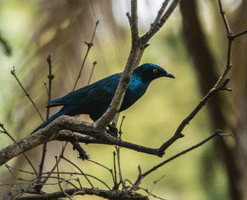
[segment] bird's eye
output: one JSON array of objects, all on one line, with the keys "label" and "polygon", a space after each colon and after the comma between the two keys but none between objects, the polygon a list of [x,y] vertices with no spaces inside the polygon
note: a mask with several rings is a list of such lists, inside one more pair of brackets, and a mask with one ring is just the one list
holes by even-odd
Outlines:
[{"label": "bird's eye", "polygon": [[157,73],[158,71],[155,67],[153,70],[153,73]]}]

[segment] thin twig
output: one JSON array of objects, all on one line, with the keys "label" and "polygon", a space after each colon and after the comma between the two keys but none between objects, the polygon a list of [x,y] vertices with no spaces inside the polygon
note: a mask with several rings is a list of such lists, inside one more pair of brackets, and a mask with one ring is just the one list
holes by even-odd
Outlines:
[{"label": "thin twig", "polygon": [[97,63],[95,60],[93,63],[93,67],[91,72],[90,77],[88,81],[88,85],[89,85],[94,71],[94,69]]},{"label": "thin twig", "polygon": [[10,169],[8,166],[8,165],[5,164],[5,166],[14,178],[18,179],[17,180],[29,182],[33,182],[33,180],[29,180],[17,177]]},{"label": "thin twig", "polygon": [[[2,133],[6,134],[15,144],[16,141],[15,140],[8,132],[4,127],[5,126],[1,123],[0,122],[0,126],[3,130]],[[32,168],[35,173],[37,178],[39,178],[38,174],[35,168],[30,160],[25,153],[22,153],[28,162],[29,164]]]},{"label": "thin twig", "polygon": [[120,148],[122,147],[116,146],[115,147],[117,154],[118,167],[119,175],[119,180],[120,178],[119,185],[121,182],[124,190],[126,188],[125,184],[123,180],[121,169],[120,158]]},{"label": "thin twig", "polygon": [[221,4],[221,0],[218,0],[220,10],[221,16],[222,14],[222,18],[224,22],[226,30],[227,30],[227,34],[230,35],[232,34],[232,32],[229,25],[228,21],[226,17],[225,12],[223,9],[222,2]]},{"label": "thin twig", "polygon": [[9,165],[6,164],[4,165],[13,170],[18,170],[16,171],[22,172],[28,174],[35,175],[35,173],[33,172],[28,171],[17,168],[13,167]]},{"label": "thin twig", "polygon": [[93,33],[92,38],[90,43],[85,42],[85,43],[88,47],[87,51],[86,53],[81,67],[76,81],[72,90],[73,91],[74,91],[79,79],[80,79],[83,67],[84,67],[85,62],[90,50],[93,45],[93,41],[96,31],[96,29],[99,23],[99,20],[98,20],[95,25],[95,28]]},{"label": "thin twig", "polygon": [[[52,73],[52,64],[51,66],[52,60],[50,54],[47,59],[47,62],[49,66],[49,75],[47,76],[49,80],[49,84],[48,97],[48,102],[51,101],[51,96],[52,80],[54,79],[54,75]],[[47,107],[47,110],[46,121],[49,117],[50,111],[50,107]]]},{"label": "thin twig", "polygon": [[120,139],[123,132],[122,131],[123,122],[125,118],[125,115],[124,117],[123,115],[122,120],[120,124],[119,133],[119,134]]},{"label": "thin twig", "polygon": [[114,185],[113,190],[118,190],[119,188],[119,186],[117,182],[117,176],[116,161],[116,153],[117,152],[113,151],[113,158],[114,172],[114,178],[113,176]]},{"label": "thin twig", "polygon": [[113,179],[114,182],[113,170],[109,168],[104,165],[92,160],[86,160],[100,166],[108,170],[110,173]]},{"label": "thin twig", "polygon": [[218,85],[223,81],[226,76],[226,75],[231,68],[232,66],[231,61],[232,47],[232,43],[234,39],[234,35],[232,31],[231,30],[229,23],[225,14],[225,10],[224,12],[223,7],[221,1],[222,0],[218,0],[220,11],[223,21],[224,22],[227,33],[228,39],[228,45],[227,62],[226,69],[224,73],[220,79],[220,80],[215,84]]},{"label": "thin twig", "polygon": [[154,21],[151,25],[152,26],[153,26],[159,23],[160,19],[166,8],[169,2],[169,0],[167,0],[163,2],[161,8],[160,8],[156,17]]},{"label": "thin twig", "polygon": [[[73,174],[74,175],[80,175],[82,176],[87,175],[85,176],[90,177],[100,182],[104,185],[110,190],[112,189],[105,183],[105,182],[94,176],[90,174],[81,173],[73,172],[60,172],[60,174],[64,174],[69,175]],[[56,177],[50,176],[50,178],[58,178]],[[56,172],[51,173],[54,174],[58,172]],[[46,178],[46,176],[41,177],[44,178]],[[49,183],[44,184],[47,185],[51,183]],[[76,189],[77,187],[73,185]],[[45,174],[49,174],[47,173],[42,173]],[[72,184],[71,182],[70,184]]]},{"label": "thin twig", "polygon": [[87,177],[83,171],[75,164],[68,159],[63,156],[62,157],[63,159],[71,164],[78,169],[81,173],[82,174],[83,174],[85,178],[91,186],[93,188],[94,188],[93,184],[91,182]]},{"label": "thin twig", "polygon": [[[66,179],[56,176],[51,176],[48,178],[53,179],[58,179],[60,183],[64,183],[69,184],[73,187],[77,189],[80,189],[76,187],[77,186],[70,181],[76,180],[77,181],[76,179]],[[57,182],[55,183],[45,183],[44,185],[48,186],[49,185],[58,185],[59,183]],[[59,171],[59,175],[64,173],[60,172]],[[52,172],[55,174],[57,174],[57,172]],[[66,173],[69,175],[71,175],[71,173]],[[41,177],[44,178],[46,178],[46,176]]]},{"label": "thin twig", "polygon": [[[66,190],[66,188],[69,184],[71,180],[71,179],[73,176],[73,174],[70,174],[68,181],[67,183],[66,181],[65,187],[64,185],[63,190]],[[76,188],[77,188],[77,187],[76,186]]]},{"label": "thin twig", "polygon": [[[147,197],[151,196],[157,199],[163,200],[167,200],[166,199],[159,197],[151,193],[151,190],[149,193],[148,189],[147,189],[140,187],[138,188],[146,192],[147,193],[148,193]],[[154,185],[153,184],[153,186],[154,186]],[[153,189],[153,188],[152,187],[152,189]]]},{"label": "thin twig", "polygon": [[14,67],[13,66],[13,71],[12,69],[11,73],[15,78],[24,92],[25,94],[29,99],[35,108],[43,122],[44,122],[44,120],[39,110],[36,105],[33,101],[32,99],[25,89],[22,85],[17,76],[16,75]]},{"label": "thin twig", "polygon": [[155,180],[149,193],[147,189],[148,196],[150,196],[150,195],[156,198],[164,200],[163,199],[163,198],[158,197],[152,194],[152,192],[156,184],[166,176],[164,174],[162,177],[157,180]]},{"label": "thin twig", "polygon": [[[52,73],[52,64],[51,66],[52,60],[50,54],[47,59],[47,62],[49,66],[49,75],[47,76],[49,80],[48,98],[48,102],[51,101],[51,96],[52,80],[54,79],[54,75]],[[43,169],[45,159],[47,150],[47,143],[44,143],[42,150],[42,155],[39,167],[39,177],[41,177]],[[50,107],[47,107],[47,111],[46,120],[48,120],[50,112]]]},{"label": "thin twig", "polygon": [[246,30],[242,32],[231,37],[235,38],[234,39],[242,35],[247,33],[247,30]]},{"label": "thin twig", "polygon": [[49,94],[49,93],[46,82],[43,82],[47,93],[48,96]]},{"label": "thin twig", "polygon": [[71,200],[72,200],[72,199],[69,194],[67,194],[63,188],[62,189],[61,182],[58,180],[60,179],[59,174],[59,169],[58,165],[59,167],[58,163],[57,156],[55,156],[57,169],[58,183],[60,190],[63,191],[64,194]]},{"label": "thin twig", "polygon": [[67,142],[63,145],[62,150],[57,160],[57,162],[49,173],[47,177],[42,180],[41,183],[42,184],[44,185],[47,181],[56,168],[57,164],[60,162],[61,158],[62,157],[64,152],[67,145]]}]

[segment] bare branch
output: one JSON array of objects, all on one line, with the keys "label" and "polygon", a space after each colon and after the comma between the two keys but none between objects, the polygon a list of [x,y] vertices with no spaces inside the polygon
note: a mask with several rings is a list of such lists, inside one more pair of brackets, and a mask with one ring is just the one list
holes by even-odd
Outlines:
[{"label": "bare branch", "polygon": [[[54,79],[54,75],[52,73],[52,64],[51,66],[52,60],[50,54],[47,59],[47,60],[49,67],[49,75],[47,76],[49,80],[49,84],[48,95],[48,102],[51,101],[51,96],[52,80]],[[47,107],[47,114],[46,119],[50,118],[49,117],[50,107]]]},{"label": "bare branch", "polygon": [[90,77],[88,81],[88,85],[89,85],[94,71],[94,69],[97,63],[95,60],[93,63],[93,67],[91,72]]},{"label": "bare branch", "polygon": [[242,35],[247,33],[247,30],[244,31],[238,34],[233,36],[234,39],[240,36],[242,36]]},{"label": "bare branch", "polygon": [[[157,19],[156,22],[158,23],[153,23],[149,30],[146,34],[141,37],[143,44],[147,44],[148,41],[152,38],[154,34],[156,34],[165,23],[170,16],[173,12],[181,0],[174,0],[171,4],[170,6],[165,13],[160,19],[159,22]],[[164,6],[165,2],[162,4],[162,8]],[[156,18],[159,18],[159,12]],[[161,11],[162,13],[162,9],[161,7]]]},{"label": "bare branch", "polygon": [[131,76],[134,70],[139,64],[141,58],[149,40],[164,24],[176,7],[181,0],[174,0],[170,7],[166,12],[161,18],[159,25],[151,27],[149,31],[140,39],[138,35],[137,10],[137,0],[131,0],[131,16],[127,12],[127,16],[130,22],[132,37],[132,45],[128,60],[124,70],[117,89],[116,92],[108,109],[94,124],[94,128],[99,130],[103,130],[113,119],[116,114],[119,110],[127,88],[131,78]]},{"label": "bare branch", "polygon": [[[14,143],[15,145],[16,141],[15,140],[8,132],[4,127],[4,125],[0,123],[0,127],[3,129],[2,133],[6,134]],[[37,178],[39,177],[37,172],[34,166],[30,160],[24,152],[22,153],[28,162],[31,167],[35,173]]]},{"label": "bare branch", "polygon": [[92,137],[85,136],[74,134],[70,133],[72,132],[65,131],[64,132],[60,132],[57,138],[56,139],[60,141],[76,141],[88,144],[100,144],[113,145],[117,145],[126,148],[131,149],[136,151],[158,156],[162,157],[161,153],[160,155],[159,152],[159,148],[150,148],[136,144],[125,141],[118,138],[110,137],[105,137],[105,139],[101,138],[101,139],[92,138]]},{"label": "bare branch", "polygon": [[[113,171],[114,170],[110,169],[104,165],[92,160],[86,160],[100,166],[104,168],[109,171],[113,179],[113,183],[114,181]],[[109,187],[109,189],[110,189],[110,188]]]},{"label": "bare branch", "polygon": [[[84,195],[95,195],[99,197],[107,198],[111,200],[117,199],[120,197],[122,197],[122,199],[127,199],[132,200],[130,199],[137,200],[148,200],[148,197],[142,195],[137,193],[132,193],[128,191],[122,190],[113,191],[97,189],[98,188],[83,188],[79,190],[74,188],[72,189],[63,190],[69,195],[73,195],[74,194],[83,196]],[[32,199],[38,200],[55,199],[63,197],[66,197],[62,190],[57,192],[51,193],[45,193],[47,194],[36,196],[38,195],[32,195],[24,197],[19,197],[18,200],[34,200]]]},{"label": "bare branch", "polygon": [[86,152],[80,145],[77,141],[75,142],[71,142],[72,146],[73,144],[73,149],[76,149],[77,150],[79,154],[79,158],[81,158],[83,160],[88,160],[90,157]]},{"label": "bare branch", "polygon": [[160,153],[163,154],[166,149],[178,139],[184,136],[182,133],[182,132],[186,125],[190,124],[189,123],[196,115],[202,108],[210,98],[218,92],[222,90],[226,90],[230,91],[230,89],[226,88],[227,83],[231,80],[230,79],[226,79],[224,83],[220,86],[216,88],[212,88],[208,93],[199,103],[196,107],[182,122],[177,129],[174,135],[165,143],[160,147]]},{"label": "bare branch", "polygon": [[59,169],[58,165],[59,167],[58,163],[57,156],[55,156],[57,169],[58,183],[60,189],[66,197],[67,197],[71,200],[72,200],[72,199],[69,194],[67,194],[63,188],[62,189],[61,182],[58,180],[60,179],[59,174]]},{"label": "bare branch", "polygon": [[137,0],[131,0],[131,17],[128,19],[130,19],[131,31],[132,39],[132,43],[134,43],[138,42],[139,38],[138,22],[137,7]]},{"label": "bare branch", "polygon": [[16,75],[14,67],[13,66],[13,71],[12,69],[11,73],[15,78],[24,92],[25,94],[29,99],[33,105],[40,116],[40,117],[44,123],[44,120],[39,110],[36,105],[33,101],[32,99],[25,89],[22,85],[17,76]]},{"label": "bare branch", "polygon": [[85,42],[85,43],[88,47],[87,51],[86,53],[81,67],[76,81],[72,90],[73,91],[74,91],[79,79],[80,79],[83,67],[84,67],[85,62],[90,50],[93,45],[93,41],[96,31],[96,29],[99,23],[99,20],[98,20],[95,25],[95,28],[92,36],[91,41],[90,43]]},{"label": "bare branch", "polygon": [[153,26],[159,23],[160,21],[160,19],[162,16],[170,0],[167,0],[163,2],[161,7],[160,10],[159,10],[157,15],[154,21],[151,25],[152,26]]},{"label": "bare branch", "polygon": [[[51,66],[52,60],[50,54],[47,59],[47,62],[49,66],[49,75],[47,76],[49,80],[48,98],[48,102],[51,101],[51,96],[52,80],[54,79],[54,75],[52,73],[52,64]],[[39,177],[41,177],[43,169],[45,158],[47,150],[47,143],[44,143],[42,153],[42,155],[39,167]],[[50,111],[50,107],[47,107],[47,110],[46,121],[49,117]]]},{"label": "bare branch", "polygon": [[63,156],[61,156],[62,158],[71,164],[78,169],[85,178],[92,188],[94,188],[93,184],[91,182],[82,170],[75,164],[68,159]]},{"label": "bare branch", "polygon": [[220,12],[222,16],[223,22],[224,20],[225,27],[227,31],[227,33],[229,36],[232,35],[232,31],[231,30],[227,19],[225,13],[225,11],[223,11],[223,7],[221,1],[222,0],[218,0],[220,11]]},{"label": "bare branch", "polygon": [[178,157],[179,157],[197,148],[201,146],[205,143],[207,142],[216,136],[221,136],[220,132],[221,133],[222,132],[221,130],[217,130],[216,132],[201,142],[181,152],[177,154],[155,166],[146,172],[138,176],[138,178],[135,183],[133,187],[131,187],[135,190],[138,189],[139,185],[140,185],[141,181],[143,178],[151,173],[162,166]]},{"label": "bare branch", "polygon": [[39,192],[40,192],[43,186],[47,181],[50,177],[52,173],[53,173],[56,168],[57,164],[59,163],[64,152],[67,145],[67,142],[63,145],[62,150],[59,157],[58,158],[56,163],[52,169],[49,173],[48,176],[41,181],[34,187],[36,191],[37,190]]}]

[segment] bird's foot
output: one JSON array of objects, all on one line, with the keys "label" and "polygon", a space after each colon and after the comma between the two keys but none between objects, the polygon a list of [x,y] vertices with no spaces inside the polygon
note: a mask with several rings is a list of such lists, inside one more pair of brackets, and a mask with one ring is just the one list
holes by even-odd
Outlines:
[{"label": "bird's foot", "polygon": [[106,132],[112,136],[114,137],[118,137],[118,128],[117,130],[116,126],[110,124],[109,126],[108,124],[108,129],[106,129]]}]

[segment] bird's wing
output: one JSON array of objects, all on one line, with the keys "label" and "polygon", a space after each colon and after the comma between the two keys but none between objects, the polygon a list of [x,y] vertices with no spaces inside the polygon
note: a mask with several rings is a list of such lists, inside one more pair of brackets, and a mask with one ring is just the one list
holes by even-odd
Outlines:
[{"label": "bird's wing", "polygon": [[48,102],[48,106],[47,107],[63,106],[66,105],[75,105],[86,104],[88,100],[87,96],[92,87],[93,89],[94,84],[87,86],[74,91],[68,94],[63,97],[56,99],[52,101]]},{"label": "bird's wing", "polygon": [[121,75],[122,74],[115,74],[92,84],[72,92],[61,98],[48,102],[48,107],[62,106],[65,105],[80,105],[84,104],[85,106],[88,104],[97,103],[101,102],[102,103],[110,103],[114,95],[120,79]]},{"label": "bird's wing", "polygon": [[116,91],[119,81],[121,77],[121,74],[116,74],[102,80],[96,83],[98,84],[91,88],[88,94],[88,98],[92,101],[98,104],[98,103],[105,104],[110,104],[111,101]]}]

